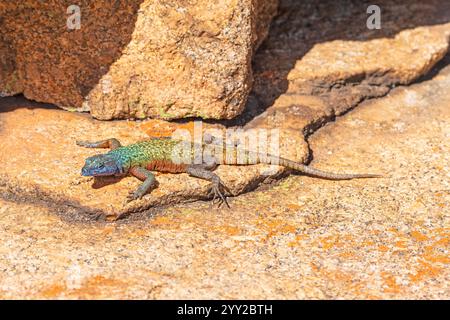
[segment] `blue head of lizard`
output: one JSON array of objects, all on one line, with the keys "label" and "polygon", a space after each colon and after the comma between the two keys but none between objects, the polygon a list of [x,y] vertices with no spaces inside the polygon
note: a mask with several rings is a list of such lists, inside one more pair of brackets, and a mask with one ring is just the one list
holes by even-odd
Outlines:
[{"label": "blue head of lizard", "polygon": [[102,155],[97,155],[90,157],[85,160],[85,164],[81,172],[82,176],[107,176],[118,175],[123,174],[123,170],[120,164],[113,155],[107,154],[100,154]]}]

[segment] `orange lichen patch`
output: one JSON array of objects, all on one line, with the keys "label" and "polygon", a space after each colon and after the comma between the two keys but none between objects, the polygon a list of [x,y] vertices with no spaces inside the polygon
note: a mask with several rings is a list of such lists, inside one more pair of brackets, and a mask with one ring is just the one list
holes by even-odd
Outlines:
[{"label": "orange lichen patch", "polygon": [[291,203],[290,203],[286,205],[289,209],[294,210],[299,210],[303,207],[297,204]]},{"label": "orange lichen patch", "polygon": [[381,276],[382,276],[384,282],[384,286],[386,286],[383,291],[386,293],[400,293],[402,286],[398,285],[396,280],[394,276],[386,272],[381,272]]},{"label": "orange lichen patch", "polygon": [[429,238],[423,234],[417,231],[412,231],[410,234],[413,239],[417,241],[427,241]]},{"label": "orange lichen patch", "polygon": [[433,230],[432,231],[432,235],[429,237],[436,241],[431,244],[431,248],[442,247],[447,249],[450,245],[450,229],[448,228],[437,228]]},{"label": "orange lichen patch", "polygon": [[40,293],[44,298],[53,298],[61,296],[61,294],[67,290],[65,284],[63,284],[55,283],[43,289]]},{"label": "orange lichen patch", "polygon": [[88,279],[85,283],[86,286],[115,286],[123,284],[124,282],[120,280],[108,278],[101,275],[97,275]]},{"label": "orange lichen patch", "polygon": [[420,267],[418,267],[415,274],[413,275],[409,275],[410,281],[412,282],[416,282],[416,283],[424,280],[428,278],[432,278],[437,276],[441,273],[443,269],[439,267],[434,266],[422,260],[419,260]]},{"label": "orange lichen patch", "polygon": [[63,296],[67,297],[84,298],[92,298],[99,297],[104,290],[107,295],[113,287],[123,288],[128,284],[125,282],[120,280],[108,278],[101,275],[97,275],[87,279],[81,283],[80,287],[72,288],[68,287],[66,283],[56,283],[49,286],[43,289],[40,293],[44,298],[55,298]]},{"label": "orange lichen patch", "polygon": [[298,245],[300,242],[301,241],[307,238],[307,235],[299,234],[300,235],[296,235],[294,240],[289,242],[288,245],[289,247],[293,247]]},{"label": "orange lichen patch", "polygon": [[414,202],[414,203],[411,207],[411,209],[418,209],[424,207],[425,207],[425,205],[424,201],[422,197],[418,197]]},{"label": "orange lichen patch", "polygon": [[229,236],[234,236],[238,235],[242,233],[242,231],[239,227],[227,225],[222,225],[224,226],[218,226],[213,229],[216,231],[218,231],[223,233]]},{"label": "orange lichen patch", "polygon": [[284,225],[276,229],[272,230],[269,231],[265,239],[264,240],[266,241],[271,238],[275,236],[287,233],[294,233],[296,230],[296,228],[292,226],[288,225]]},{"label": "orange lichen patch", "polygon": [[353,235],[349,234],[340,234],[336,235],[332,235],[323,237],[318,239],[318,243],[316,245],[323,248],[324,250],[328,250],[332,248],[343,248],[341,247],[353,248],[357,246],[357,242],[355,240]]},{"label": "orange lichen patch", "polygon": [[422,254],[422,258],[432,263],[438,263],[449,264],[450,262],[450,258],[448,255],[444,255],[435,252],[436,250],[436,246],[425,246],[424,249],[424,253]]},{"label": "orange lichen patch", "polygon": [[394,228],[390,228],[386,231],[388,231],[397,235],[397,236],[401,236],[402,234],[401,232]]},{"label": "orange lichen patch", "polygon": [[296,227],[288,224],[284,221],[280,219],[266,219],[260,218],[256,223],[256,224],[258,228],[263,230],[266,234],[266,236],[261,240],[264,242],[275,236],[276,236],[288,233],[295,233],[296,231]]},{"label": "orange lichen patch", "polygon": [[343,245],[342,244],[340,241],[339,236],[334,236],[328,236],[321,239],[320,238],[320,243],[323,249],[328,250],[334,247],[338,247]]},{"label": "orange lichen patch", "polygon": [[438,153],[441,151],[441,148],[437,146],[435,146],[432,148],[433,152]]},{"label": "orange lichen patch", "polygon": [[162,227],[162,228],[179,229],[180,227],[179,222],[175,220],[170,217],[164,216],[156,216],[151,222],[152,225],[155,226]]},{"label": "orange lichen patch", "polygon": [[450,264],[450,259],[448,256],[442,255],[436,255],[432,254],[432,255],[425,254],[421,256],[426,260],[430,262],[437,263]]},{"label": "orange lichen patch", "polygon": [[407,241],[405,240],[398,240],[400,241],[396,241],[394,244],[394,246],[400,249],[406,249],[407,247]]},{"label": "orange lichen patch", "polygon": [[354,241],[354,237],[352,235],[348,234],[341,236],[340,239],[345,241],[348,242],[352,243]]},{"label": "orange lichen patch", "polygon": [[361,242],[361,246],[372,246],[376,243],[373,241],[369,240],[365,240]]},{"label": "orange lichen patch", "polygon": [[355,253],[355,252],[350,251],[346,251],[344,252],[343,252],[337,255],[341,258],[346,259],[353,259],[357,257]]},{"label": "orange lichen patch", "polygon": [[287,243],[288,247],[294,247],[298,245],[298,242],[294,241],[291,241]]},{"label": "orange lichen patch", "polygon": [[387,246],[383,245],[379,245],[378,248],[379,251],[383,252],[387,252],[389,249]]},{"label": "orange lichen patch", "polygon": [[109,294],[112,288],[118,288],[123,289],[127,284],[126,282],[119,280],[105,277],[100,275],[96,275],[84,281],[82,285],[78,288],[68,290],[67,294],[74,297],[81,298],[91,298],[100,296],[104,292],[107,294]]},{"label": "orange lichen patch", "polygon": [[314,262],[310,262],[310,266],[312,271],[317,272],[321,271],[320,270],[320,267],[315,264]]},{"label": "orange lichen patch", "polygon": [[436,246],[440,246],[445,247],[449,246],[450,242],[450,239],[448,238],[442,238],[442,239],[435,241],[434,244]]}]

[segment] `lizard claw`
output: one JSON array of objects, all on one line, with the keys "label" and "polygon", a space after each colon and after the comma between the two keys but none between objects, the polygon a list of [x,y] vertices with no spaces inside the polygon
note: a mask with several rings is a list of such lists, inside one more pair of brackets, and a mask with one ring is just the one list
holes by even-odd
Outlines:
[{"label": "lizard claw", "polygon": [[89,147],[89,146],[91,143],[87,141],[76,141],[76,145],[83,147]]},{"label": "lizard claw", "polygon": [[231,207],[230,206],[227,200],[227,196],[223,193],[227,193],[232,196],[234,196],[233,195],[230,189],[227,186],[226,187],[219,177],[218,179],[213,181],[211,188],[211,190],[208,195],[209,196],[213,196],[212,203],[213,204],[218,204],[219,209],[224,202],[229,209]]},{"label": "lizard claw", "polygon": [[143,196],[139,190],[139,189],[135,191],[130,191],[127,197],[127,201],[128,203],[133,201],[136,200],[141,199]]}]

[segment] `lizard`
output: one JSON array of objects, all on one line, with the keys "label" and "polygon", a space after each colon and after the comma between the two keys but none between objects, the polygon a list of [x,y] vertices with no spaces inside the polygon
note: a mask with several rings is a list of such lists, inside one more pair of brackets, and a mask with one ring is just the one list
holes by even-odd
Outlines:
[{"label": "lizard", "polygon": [[[213,172],[219,163],[214,157],[211,161],[203,161],[199,164],[193,163],[192,158],[195,148],[201,152],[205,150],[206,144],[188,144],[189,157],[182,159],[180,152],[183,148],[179,148],[182,141],[168,137],[157,137],[124,146],[116,139],[112,138],[95,142],[83,141],[75,141],[78,146],[89,148],[110,148],[109,152],[88,157],[81,171],[81,176],[120,176],[131,175],[144,182],[135,190],[130,192],[127,198],[129,202],[141,198],[157,185],[157,181],[152,171],[171,173],[186,173],[190,176],[210,181],[211,185],[209,197],[213,196],[212,203],[218,202],[219,207],[224,203],[229,207],[226,194],[233,195],[229,188],[225,185],[218,175]],[[223,156],[223,164],[230,165],[255,164],[259,163],[272,164],[277,164],[308,175],[331,180],[345,180],[359,178],[374,178],[383,176],[376,174],[348,174],[327,172],[281,157],[257,153],[245,150],[245,161],[238,162],[235,149],[231,156]],[[224,155],[225,150],[230,151],[222,146],[223,150],[218,151]],[[175,162],[173,156],[180,156]],[[250,160],[250,156],[254,156],[252,163]],[[179,150],[175,151],[178,146]]]}]

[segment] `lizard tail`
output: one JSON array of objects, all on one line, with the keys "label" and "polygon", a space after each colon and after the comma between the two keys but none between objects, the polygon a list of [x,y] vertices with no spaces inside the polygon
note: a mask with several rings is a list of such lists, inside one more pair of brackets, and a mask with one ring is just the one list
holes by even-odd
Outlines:
[{"label": "lizard tail", "polygon": [[333,180],[346,180],[360,178],[380,178],[384,176],[376,174],[344,174],[328,172],[316,169],[305,165],[301,163],[297,162],[281,157],[254,152],[247,151],[244,157],[243,156],[244,162],[242,164],[241,159],[238,159],[236,152],[232,152],[230,157],[228,156],[229,154],[225,157],[225,164],[229,164],[236,165],[243,164],[245,165],[261,163],[264,164],[272,164],[281,166],[289,168],[303,173],[309,175],[326,179]]},{"label": "lizard tail", "polygon": [[383,175],[373,174],[343,174],[327,172],[313,168],[297,162],[283,158],[279,158],[279,165],[304,173],[308,175],[314,176],[326,179],[335,180],[346,180],[358,178],[379,178]]}]

